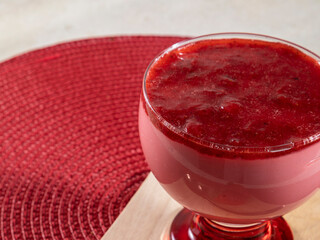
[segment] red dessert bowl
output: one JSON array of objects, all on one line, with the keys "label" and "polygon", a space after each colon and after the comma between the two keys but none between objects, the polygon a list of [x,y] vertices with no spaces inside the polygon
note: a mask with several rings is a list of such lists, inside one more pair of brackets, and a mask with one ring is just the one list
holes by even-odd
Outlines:
[{"label": "red dessert bowl", "polygon": [[316,131],[306,137],[271,146],[255,145],[236,145],[219,143],[195,136],[187,131],[176,126],[162,115],[150,100],[147,84],[154,77],[153,68],[162,57],[180,48],[208,40],[222,40],[249,41],[253,40],[285,45],[295,49],[313,59],[319,65],[320,59],[317,55],[297,45],[287,41],[262,35],[241,33],[227,33],[223,34],[214,34],[200,37],[178,43],[167,49],[154,59],[149,66],[144,77],[139,113],[139,129],[141,142],[144,154],[152,172],[156,178],[169,195],[184,207],[195,214],[223,225],[235,224],[235,226],[244,227],[254,225],[282,216],[300,205],[318,189],[320,182],[320,132]]}]

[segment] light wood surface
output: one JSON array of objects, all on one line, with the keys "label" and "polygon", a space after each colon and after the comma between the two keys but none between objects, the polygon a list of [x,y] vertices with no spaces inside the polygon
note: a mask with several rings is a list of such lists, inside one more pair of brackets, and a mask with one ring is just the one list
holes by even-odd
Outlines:
[{"label": "light wood surface", "polygon": [[[160,240],[162,233],[169,225],[175,215],[181,208],[175,201],[171,199],[156,180],[151,173],[120,215],[101,240]],[[320,239],[320,191],[319,191],[303,205],[285,216],[285,218],[292,229],[295,240],[316,240]]]},{"label": "light wood surface", "polygon": [[149,175],[123,211],[103,237],[102,240],[142,240],[151,240],[155,239],[160,240],[160,236],[165,228],[166,228],[176,214],[181,208],[178,203],[171,199],[156,180],[152,174]]}]

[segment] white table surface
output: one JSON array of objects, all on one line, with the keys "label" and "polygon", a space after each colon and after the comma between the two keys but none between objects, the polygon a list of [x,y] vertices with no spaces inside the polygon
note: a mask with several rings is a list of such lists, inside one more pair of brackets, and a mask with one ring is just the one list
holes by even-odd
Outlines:
[{"label": "white table surface", "polygon": [[183,35],[194,36],[218,32],[250,32],[271,35],[289,40],[302,45],[320,55],[320,0],[170,0],[46,0],[0,0],[0,61],[30,50],[66,41],[100,36],[119,35],[153,34],[158,35]]}]

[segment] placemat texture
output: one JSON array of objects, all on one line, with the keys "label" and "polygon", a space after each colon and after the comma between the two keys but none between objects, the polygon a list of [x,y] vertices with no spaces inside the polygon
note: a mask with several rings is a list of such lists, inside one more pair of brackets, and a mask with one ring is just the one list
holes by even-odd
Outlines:
[{"label": "placemat texture", "polygon": [[178,37],[130,36],[91,39],[65,43],[24,54],[0,64],[0,239],[100,239],[119,214],[146,176],[149,170],[144,160],[138,136],[137,120],[138,104],[143,74],[148,64],[161,50],[182,39]]}]

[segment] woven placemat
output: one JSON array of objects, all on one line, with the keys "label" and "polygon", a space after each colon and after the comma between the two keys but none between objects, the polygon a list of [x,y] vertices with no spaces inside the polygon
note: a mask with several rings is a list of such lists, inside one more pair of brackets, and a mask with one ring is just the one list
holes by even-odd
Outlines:
[{"label": "woven placemat", "polygon": [[66,43],[24,54],[0,64],[0,211],[0,239],[100,239],[119,214],[146,176],[149,170],[144,160],[138,137],[137,121],[138,104],[143,74],[148,64],[161,50],[183,38],[177,37],[133,36],[135,37],[113,37],[84,40]]}]

